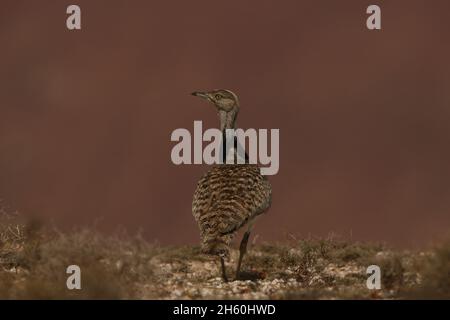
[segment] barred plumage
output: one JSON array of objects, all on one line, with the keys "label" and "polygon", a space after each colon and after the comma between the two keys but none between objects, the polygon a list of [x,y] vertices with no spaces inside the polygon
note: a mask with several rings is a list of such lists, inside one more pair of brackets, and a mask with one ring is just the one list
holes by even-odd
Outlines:
[{"label": "barred plumage", "polygon": [[[240,247],[240,254],[237,267],[236,278],[238,278],[242,259],[246,251],[247,244],[253,222],[256,217],[264,212],[271,206],[271,187],[266,177],[261,175],[258,165],[244,164],[220,164],[212,167],[199,181],[193,198],[192,211],[200,229],[202,244],[202,253],[220,256],[223,280],[227,281],[224,258],[229,257],[229,245],[236,232],[245,225],[249,227],[244,234]],[[194,92],[193,95],[203,98],[215,105],[218,111],[221,131],[225,134],[225,129],[235,129],[235,123],[239,109],[239,102],[237,96],[229,90],[215,90],[210,92]],[[223,155],[223,161],[227,155]]]},{"label": "barred plumage", "polygon": [[209,254],[221,255],[225,257],[229,255],[228,246],[236,231],[269,208],[271,200],[271,190],[270,185],[266,177],[261,175],[258,166],[254,165],[231,165],[224,164],[222,165],[216,165],[203,176],[198,183],[194,196],[192,208],[193,215],[198,223],[200,229],[202,241],[202,252]]}]

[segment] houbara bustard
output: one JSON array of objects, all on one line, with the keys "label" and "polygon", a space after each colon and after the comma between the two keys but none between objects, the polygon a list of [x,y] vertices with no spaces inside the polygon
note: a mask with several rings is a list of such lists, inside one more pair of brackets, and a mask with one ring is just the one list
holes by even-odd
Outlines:
[{"label": "houbara bustard", "polygon": [[[271,187],[266,177],[261,175],[259,166],[249,163],[247,154],[245,164],[225,164],[226,152],[222,152],[222,164],[214,165],[199,181],[193,197],[192,211],[200,229],[203,253],[220,256],[221,269],[223,280],[228,281],[225,266],[225,259],[229,257],[229,245],[235,234],[242,227],[247,226],[240,245],[240,253],[236,271],[236,279],[239,279],[241,263],[246,250],[249,237],[255,218],[266,211],[271,205]],[[236,129],[236,119],[240,108],[238,98],[232,91],[220,89],[208,92],[195,92],[191,95],[203,98],[214,105],[217,109],[220,121],[220,129],[223,133],[222,144],[225,140],[226,129]]]}]

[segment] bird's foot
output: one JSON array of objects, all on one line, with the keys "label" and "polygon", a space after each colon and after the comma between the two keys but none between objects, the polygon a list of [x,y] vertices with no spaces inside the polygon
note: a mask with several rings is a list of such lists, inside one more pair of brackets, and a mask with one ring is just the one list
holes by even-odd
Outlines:
[{"label": "bird's foot", "polygon": [[265,279],[267,275],[263,272],[252,270],[247,271],[243,270],[245,271],[240,271],[239,274],[236,274],[235,281],[248,281],[246,280],[255,281]]},{"label": "bird's foot", "polygon": [[222,278],[225,283],[228,283],[229,282],[228,277],[224,274],[223,273]]}]

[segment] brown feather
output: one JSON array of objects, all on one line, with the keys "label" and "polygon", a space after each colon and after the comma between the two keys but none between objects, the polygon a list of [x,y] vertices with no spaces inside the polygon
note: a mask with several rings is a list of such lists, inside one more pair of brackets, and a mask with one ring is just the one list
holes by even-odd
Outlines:
[{"label": "brown feather", "polygon": [[236,231],[260,214],[264,212],[270,207],[271,201],[271,187],[266,177],[261,175],[259,167],[255,165],[245,164],[239,165],[224,164],[213,166],[199,181],[193,198],[192,211],[200,229],[202,241],[202,251],[205,253],[223,256],[228,256],[229,252],[228,247]]}]

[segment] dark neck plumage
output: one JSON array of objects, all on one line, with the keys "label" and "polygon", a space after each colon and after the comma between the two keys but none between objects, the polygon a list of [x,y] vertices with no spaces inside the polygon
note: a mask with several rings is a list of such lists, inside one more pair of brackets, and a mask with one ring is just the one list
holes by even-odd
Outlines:
[{"label": "dark neck plumage", "polygon": [[235,129],[237,114],[237,112],[235,111],[226,112],[222,110],[220,111],[219,112],[220,124],[220,128],[222,132],[225,132],[226,129]]},{"label": "dark neck plumage", "polygon": [[[220,126],[222,133],[222,153],[221,160],[222,158],[222,163],[226,163],[227,154],[226,137],[226,130],[231,129],[236,130],[236,125],[237,111],[224,112],[226,111],[219,111],[220,122]],[[235,135],[234,140],[234,154],[235,164],[237,161],[237,152],[239,143],[237,138]],[[249,158],[247,152],[245,152],[245,163],[249,163]]]}]

